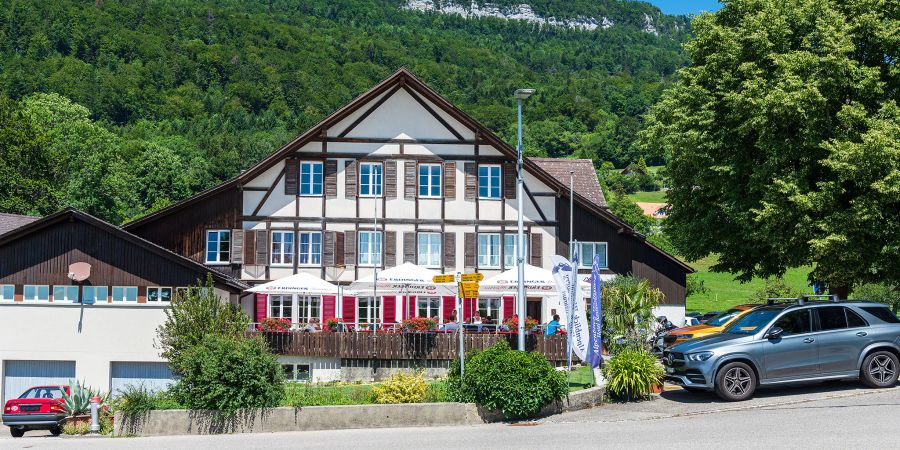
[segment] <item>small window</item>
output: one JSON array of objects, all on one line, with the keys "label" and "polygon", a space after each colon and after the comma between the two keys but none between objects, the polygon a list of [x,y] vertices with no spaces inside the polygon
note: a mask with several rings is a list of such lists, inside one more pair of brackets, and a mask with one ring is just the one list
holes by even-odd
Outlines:
[{"label": "small window", "polygon": [[849,328],[853,328],[869,326],[867,322],[853,310],[848,308],[844,308],[846,313]]},{"label": "small window", "polygon": [[298,324],[318,322],[320,318],[321,302],[321,297],[317,296],[300,296],[298,299]]},{"label": "small window", "polygon": [[895,315],[886,307],[879,307],[861,307],[862,310],[883,321],[889,323],[900,323],[900,319]]},{"label": "small window", "polygon": [[478,266],[485,268],[500,268],[500,234],[478,233],[478,247],[477,251],[478,261]]},{"label": "small window", "polygon": [[360,163],[360,173],[359,192],[360,196],[379,197],[382,195],[382,172],[383,168],[381,163]]},{"label": "small window", "polygon": [[[516,267],[517,263],[516,256],[516,251],[518,236],[517,234],[504,234],[504,267],[508,269],[511,268]],[[523,258],[527,261],[528,246],[527,235],[524,241],[525,241]]]},{"label": "small window", "polygon": [[416,313],[418,317],[436,318],[440,317],[440,297],[417,297],[416,301],[417,307]]},{"label": "small window", "polygon": [[578,242],[579,253],[579,267],[584,268],[592,268],[593,264],[594,255],[600,255],[599,266],[601,268],[608,268],[607,242]]},{"label": "small window", "polygon": [[787,336],[808,333],[811,331],[811,322],[808,308],[803,310],[791,311],[781,317],[775,322],[774,326],[782,328],[783,331],[782,336]]},{"label": "small window", "polygon": [[420,164],[418,169],[419,171],[419,197],[430,197],[434,198],[441,197],[441,188],[442,184],[441,179],[441,171],[442,167],[441,164]]},{"label": "small window", "polygon": [[0,285],[0,301],[14,301],[15,285]]},{"label": "small window", "polygon": [[302,195],[315,196],[322,195],[323,175],[323,163],[319,162],[300,162],[300,194]]},{"label": "small window", "polygon": [[282,370],[284,378],[287,381],[293,381],[295,378],[294,365],[290,364],[283,364],[282,366]]},{"label": "small window", "polygon": [[483,199],[501,199],[501,167],[498,165],[482,165],[478,167],[479,171],[478,183],[479,191],[479,197]]},{"label": "small window", "polygon": [[821,331],[841,329],[847,328],[847,322],[844,308],[840,306],[830,306],[826,307],[817,308],[820,324]]},{"label": "small window", "polygon": [[377,325],[381,320],[381,298],[377,297],[358,297],[357,304],[357,323],[362,324]]},{"label": "small window", "polygon": [[358,241],[358,257],[360,266],[381,266],[382,241],[381,232],[367,231],[360,231]]},{"label": "small window", "polygon": [[292,265],[294,260],[293,256],[294,250],[294,235],[293,231],[272,231],[271,243],[272,247],[271,258],[271,263],[274,265]]},{"label": "small window", "polygon": [[50,293],[48,285],[25,285],[23,289],[23,299],[26,301],[49,301],[49,297]]},{"label": "small window", "polygon": [[309,364],[297,364],[296,367],[296,376],[295,380],[301,382],[307,382],[311,380],[311,368]]},{"label": "small window", "polygon": [[497,298],[478,298],[478,313],[484,323],[486,318],[490,318],[491,323],[499,323],[500,317],[501,299]]},{"label": "small window", "polygon": [[57,285],[53,287],[53,302],[79,302],[79,286],[65,286]]},{"label": "small window", "polygon": [[418,265],[425,267],[440,267],[442,254],[441,251],[441,233],[418,233]]},{"label": "small window", "polygon": [[322,236],[322,232],[301,232],[299,235],[299,264],[306,266],[317,266],[321,265]]},{"label": "small window", "polygon": [[113,286],[112,291],[112,302],[136,302],[137,300],[138,291],[137,287],[133,287]]},{"label": "small window", "polygon": [[221,264],[230,262],[230,230],[207,230],[206,264]]},{"label": "small window", "polygon": [[148,287],[147,292],[147,302],[171,302],[173,293],[172,288],[168,287]]},{"label": "small window", "polygon": [[82,289],[83,301],[88,304],[101,303],[108,303],[108,286],[84,286]]},{"label": "small window", "polygon": [[269,295],[269,308],[268,317],[286,319],[291,320],[292,312],[292,295]]}]

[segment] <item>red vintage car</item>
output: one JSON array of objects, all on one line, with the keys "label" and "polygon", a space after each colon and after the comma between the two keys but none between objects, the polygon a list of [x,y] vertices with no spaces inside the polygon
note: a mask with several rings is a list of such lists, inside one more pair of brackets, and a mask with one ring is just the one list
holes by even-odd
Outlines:
[{"label": "red vintage car", "polygon": [[22,437],[25,431],[32,430],[48,430],[54,435],[59,435],[61,431],[61,422],[65,415],[63,405],[63,393],[70,394],[69,386],[61,385],[34,386],[25,391],[19,398],[11,399],[6,402],[2,417],[3,424],[10,428],[10,432],[13,437]]}]

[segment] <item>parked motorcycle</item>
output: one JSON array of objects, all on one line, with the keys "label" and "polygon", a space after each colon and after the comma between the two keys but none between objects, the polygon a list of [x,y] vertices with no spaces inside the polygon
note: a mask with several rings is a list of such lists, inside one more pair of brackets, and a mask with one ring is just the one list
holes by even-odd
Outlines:
[{"label": "parked motorcycle", "polygon": [[651,352],[658,357],[661,357],[665,348],[664,339],[670,330],[677,328],[677,326],[668,320],[666,316],[659,316],[657,319],[657,330],[650,338]]}]

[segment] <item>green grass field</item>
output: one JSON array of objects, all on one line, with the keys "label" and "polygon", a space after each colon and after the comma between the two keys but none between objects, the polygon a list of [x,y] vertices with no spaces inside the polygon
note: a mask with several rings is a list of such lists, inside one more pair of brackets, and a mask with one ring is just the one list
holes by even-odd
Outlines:
[{"label": "green grass field", "polygon": [[591,369],[586,366],[581,366],[574,369],[569,376],[569,392],[577,391],[593,387],[595,383]]},{"label": "green grass field", "polygon": [[665,191],[660,191],[644,192],[641,191],[626,195],[633,201],[636,202],[645,202],[662,203],[666,203],[667,201],[665,197],[666,193]]},{"label": "green grass field", "polygon": [[[710,311],[721,311],[738,304],[746,303],[750,296],[765,285],[764,280],[757,277],[745,284],[735,280],[733,274],[712,272],[708,269],[717,261],[715,255],[697,261],[687,263],[697,270],[696,277],[703,281],[707,289],[707,293],[696,293],[687,297],[686,304],[687,311],[705,312]],[[807,276],[811,267],[790,269],[785,273],[784,280],[789,286],[803,293],[812,293],[811,287],[808,286]]]}]

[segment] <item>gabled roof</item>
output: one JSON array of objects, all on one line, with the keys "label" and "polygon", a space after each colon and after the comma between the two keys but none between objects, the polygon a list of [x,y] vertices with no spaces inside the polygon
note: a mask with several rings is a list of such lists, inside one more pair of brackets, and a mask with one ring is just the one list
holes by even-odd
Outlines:
[{"label": "gabled roof", "polygon": [[[303,146],[314,139],[321,136],[330,128],[382,94],[398,87],[407,88],[422,96],[465,126],[474,131],[477,138],[492,146],[512,160],[516,159],[516,150],[478,122],[443,97],[406,69],[402,68],[396,72],[333,113],[302,134],[239,175],[217,186],[124,225],[125,230],[132,229],[155,220],[233,187],[239,187],[294,153]],[[604,207],[605,202],[599,203],[585,195],[590,195],[588,191],[575,191],[574,201],[595,215],[623,232],[643,240],[642,236],[629,225],[615,216]],[[557,178],[544,169],[532,158],[526,158],[523,162],[524,169],[565,197],[569,196],[567,176],[562,179]],[[690,274],[693,269],[673,256],[644,240],[645,244],[675,262]]]},{"label": "gabled roof", "polygon": [[0,235],[40,219],[37,217],[5,213],[0,213]]},{"label": "gabled roof", "polygon": [[588,159],[573,159],[555,158],[529,157],[528,159],[535,162],[542,169],[557,179],[567,183],[570,178],[570,173],[574,174],[574,191],[600,206],[606,208],[607,204],[595,170],[592,161]]},{"label": "gabled roof", "polygon": [[55,213],[35,220],[25,225],[0,235],[0,246],[58,223],[71,220],[78,220],[105,231],[117,237],[127,241],[180,265],[196,270],[200,273],[210,273],[215,281],[239,290],[247,290],[249,286],[234,278],[209,268],[186,257],[182,256],[128,232],[116,226],[73,208],[67,208]]}]

